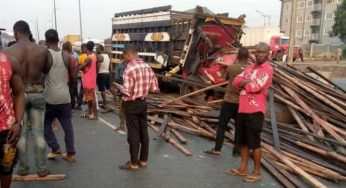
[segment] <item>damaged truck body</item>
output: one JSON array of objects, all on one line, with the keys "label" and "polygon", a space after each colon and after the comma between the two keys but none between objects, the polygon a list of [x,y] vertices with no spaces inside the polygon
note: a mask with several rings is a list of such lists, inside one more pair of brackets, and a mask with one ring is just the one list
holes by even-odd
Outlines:
[{"label": "damaged truck body", "polygon": [[[224,75],[227,65],[235,62],[236,58],[237,49],[242,46],[240,40],[243,33],[242,28],[245,22],[243,14],[237,18],[231,18],[226,14],[215,14],[205,13],[203,8],[198,6],[192,11],[182,12],[171,10],[171,6],[153,8],[126,12],[120,13],[116,13],[112,21],[112,57],[114,63],[119,63],[122,58],[122,51],[125,46],[130,44],[137,48],[139,56],[149,63],[152,68],[156,71],[159,78],[164,81],[177,81],[180,85],[180,94],[188,93],[197,88],[220,83],[225,81]],[[223,90],[223,88],[219,88],[218,90]]]}]

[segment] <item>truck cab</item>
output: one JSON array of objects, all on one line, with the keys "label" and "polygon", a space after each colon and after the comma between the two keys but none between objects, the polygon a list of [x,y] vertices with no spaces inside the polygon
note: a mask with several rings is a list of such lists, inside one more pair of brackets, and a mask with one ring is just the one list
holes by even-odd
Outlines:
[{"label": "truck cab", "polygon": [[[271,56],[273,60],[278,61],[282,61],[284,58],[284,56],[288,56],[289,41],[289,37],[285,36],[272,36],[269,43],[271,50]],[[294,47],[293,58],[293,60],[299,58],[299,49],[296,47]]]}]

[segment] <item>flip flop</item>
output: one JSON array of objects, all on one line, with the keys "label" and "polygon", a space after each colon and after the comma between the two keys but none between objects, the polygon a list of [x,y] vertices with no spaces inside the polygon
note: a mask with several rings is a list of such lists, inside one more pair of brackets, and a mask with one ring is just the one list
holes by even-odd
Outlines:
[{"label": "flip flop", "polygon": [[260,175],[248,175],[244,177],[243,180],[243,181],[248,182],[256,182],[262,180],[262,176]]},{"label": "flip flop", "polygon": [[235,176],[247,176],[247,173],[243,173],[238,170],[240,169],[232,169],[224,172],[227,172],[225,173]]},{"label": "flip flop", "polygon": [[219,151],[217,151],[213,149],[211,149],[203,151],[204,153],[216,156],[218,156],[222,153]]}]

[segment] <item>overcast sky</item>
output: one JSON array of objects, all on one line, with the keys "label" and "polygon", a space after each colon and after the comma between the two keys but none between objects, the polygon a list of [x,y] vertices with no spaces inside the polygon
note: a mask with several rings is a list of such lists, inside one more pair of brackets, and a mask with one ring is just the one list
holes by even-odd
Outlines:
[{"label": "overcast sky", "polygon": [[[233,17],[237,17],[241,14],[246,14],[246,24],[250,26],[259,26],[263,25],[263,17],[256,10],[260,11],[271,17],[271,25],[279,26],[280,12],[281,4],[279,0],[122,0],[81,0],[82,18],[83,33],[84,37],[103,39],[111,36],[111,19],[115,13],[127,11],[168,5],[172,5],[174,10],[182,11],[193,8],[197,5],[205,6],[215,13],[222,13],[227,12]],[[12,32],[12,27],[15,22],[22,19],[29,23],[33,34],[36,38],[37,34],[37,30],[35,25],[37,17],[39,27],[40,39],[42,39],[46,30],[52,28],[54,18],[53,15],[53,0],[0,0],[0,26]],[[68,34],[79,34],[79,23],[78,0],[56,0],[57,18],[57,25],[60,38]]]}]

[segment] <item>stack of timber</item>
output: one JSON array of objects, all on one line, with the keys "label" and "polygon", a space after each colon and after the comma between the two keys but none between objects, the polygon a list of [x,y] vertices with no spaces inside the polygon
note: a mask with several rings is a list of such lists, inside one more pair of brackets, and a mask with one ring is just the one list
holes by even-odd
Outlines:
[{"label": "stack of timber", "polygon": [[[322,183],[326,180],[338,182],[346,180],[346,159],[345,155],[346,139],[346,93],[324,77],[328,84],[316,80],[304,73],[297,70],[292,67],[273,64],[274,74],[272,90],[275,101],[279,101],[287,105],[288,111],[296,120],[296,124],[286,124],[277,122],[274,128],[270,119],[265,119],[262,135],[262,145],[263,153],[262,164],[284,187],[327,187]],[[148,99],[149,108],[148,113],[148,125],[156,132],[157,136],[162,138],[186,155],[191,157],[192,153],[184,146],[189,142],[182,133],[192,134],[214,140],[216,135],[216,129],[218,121],[218,113],[209,113],[216,110],[215,103],[222,100],[208,102],[212,105],[199,105],[187,98],[192,95],[197,95],[207,90],[227,84],[226,82],[216,85],[210,86],[181,97],[175,97],[165,94],[153,94]],[[234,135],[234,127],[233,122],[229,124],[230,129],[225,134],[225,145],[232,147]],[[279,147],[273,147],[277,141]],[[279,140],[275,138],[275,132],[278,136]]]}]

